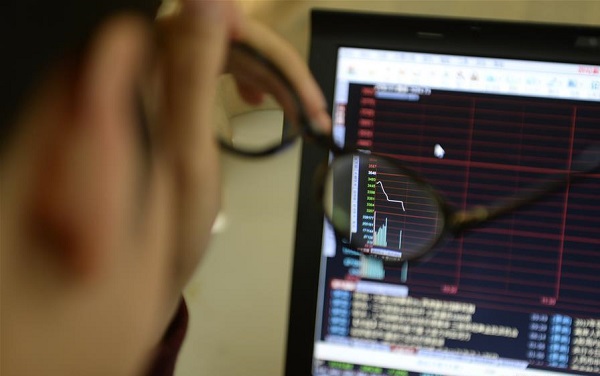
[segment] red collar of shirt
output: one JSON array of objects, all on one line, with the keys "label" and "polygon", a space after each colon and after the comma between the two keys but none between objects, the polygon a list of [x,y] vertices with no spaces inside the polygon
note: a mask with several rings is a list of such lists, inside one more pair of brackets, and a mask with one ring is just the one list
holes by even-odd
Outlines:
[{"label": "red collar of shirt", "polygon": [[182,299],[178,309],[162,340],[157,349],[156,354],[150,366],[147,376],[169,376],[173,375],[177,358],[187,331],[188,321],[188,311],[184,300]]}]

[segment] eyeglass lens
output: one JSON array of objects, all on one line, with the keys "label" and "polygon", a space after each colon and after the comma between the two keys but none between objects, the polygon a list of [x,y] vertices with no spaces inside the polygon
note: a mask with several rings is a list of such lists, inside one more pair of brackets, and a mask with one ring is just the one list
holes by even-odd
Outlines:
[{"label": "eyeglass lens", "polygon": [[555,190],[565,186],[570,182],[600,168],[600,145],[592,144],[574,159],[570,172],[551,175],[534,185],[487,207],[478,206],[468,210],[458,211],[450,209],[432,188],[414,173],[389,159],[365,153],[353,153],[335,157],[324,182],[323,203],[325,213],[339,237],[354,249],[383,259],[389,262],[402,262],[419,258],[431,250],[446,231],[456,235],[469,228],[477,226],[539,200]]},{"label": "eyeglass lens", "polygon": [[364,253],[379,257],[389,262],[402,262],[420,257],[438,241],[445,228],[445,219],[439,199],[431,189],[408,172],[386,159],[367,154],[353,153],[334,158],[325,180],[323,197],[325,214],[340,237],[351,247]]}]

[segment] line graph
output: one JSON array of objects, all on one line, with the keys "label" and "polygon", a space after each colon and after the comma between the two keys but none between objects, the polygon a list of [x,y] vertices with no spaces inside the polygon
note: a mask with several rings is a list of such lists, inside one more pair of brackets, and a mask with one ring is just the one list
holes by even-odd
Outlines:
[{"label": "line graph", "polygon": [[400,200],[394,200],[390,199],[381,181],[377,181],[376,184],[380,186],[382,191],[385,196],[387,201],[389,202],[400,203],[404,212],[406,211],[404,204],[404,201]]},{"label": "line graph", "polygon": [[[436,92],[416,102],[378,99],[368,107],[374,111],[360,113],[364,84],[351,84],[346,116],[346,124],[358,133],[347,132],[346,144],[353,145],[363,141],[375,153],[398,159],[419,173],[436,188],[449,204],[459,209],[487,204],[534,184],[549,174],[568,171],[570,158],[579,154],[591,143],[600,141],[600,131],[597,121],[600,117],[600,106],[594,103],[570,103],[529,98],[503,97],[444,92]],[[535,307],[577,311],[600,309],[600,291],[585,289],[591,282],[600,284],[600,260],[596,256],[600,246],[597,230],[600,226],[599,206],[600,174],[595,173],[573,185],[568,190],[552,194],[542,202],[495,221],[463,238],[447,243],[435,257],[412,269],[408,281],[414,293],[441,295],[453,294],[457,298],[477,299],[494,307],[531,309]],[[403,186],[402,179],[380,167],[371,182],[373,193],[370,203],[371,215],[376,211],[377,215],[369,221],[371,234],[381,237],[384,229],[388,248],[411,249],[420,231],[408,223],[416,224],[418,216],[427,216],[429,207],[419,204]],[[431,153],[434,144],[443,144],[449,156],[439,160]],[[369,137],[359,132],[363,123],[369,125]],[[388,273],[391,283],[394,273]]]}]

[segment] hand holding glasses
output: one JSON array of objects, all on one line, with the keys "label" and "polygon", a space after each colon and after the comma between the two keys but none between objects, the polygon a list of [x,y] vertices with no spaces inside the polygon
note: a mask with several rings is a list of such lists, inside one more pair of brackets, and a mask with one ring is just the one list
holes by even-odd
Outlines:
[{"label": "hand holding glasses", "polygon": [[[321,201],[324,214],[340,240],[349,247],[368,255],[380,258],[389,263],[397,263],[420,259],[427,255],[448,235],[457,236],[467,230],[481,225],[538,201],[555,191],[565,187],[572,181],[600,169],[600,144],[591,144],[573,160],[569,172],[550,175],[537,184],[522,190],[487,206],[479,206],[460,211],[451,207],[431,185],[413,171],[394,160],[369,151],[341,148],[335,144],[330,134],[326,134],[317,126],[311,123],[295,90],[281,70],[252,47],[242,44],[235,44],[232,48],[232,53],[240,55],[239,59],[261,64],[273,80],[277,80],[285,96],[282,100],[292,104],[293,109],[285,114],[291,126],[285,129],[263,127],[240,129],[227,128],[220,131],[219,140],[223,148],[234,153],[250,157],[259,157],[273,154],[285,148],[300,136],[330,151],[331,160],[326,172],[317,175],[319,190],[316,195]],[[369,182],[369,176],[375,171],[383,171],[394,176],[403,187],[404,195],[410,202],[398,202],[398,214],[405,218],[401,246],[393,249],[382,244],[372,237],[367,238],[355,236],[358,218],[355,210],[349,209],[367,196],[365,191],[357,181]],[[372,177],[371,186],[377,184],[376,179]]]}]

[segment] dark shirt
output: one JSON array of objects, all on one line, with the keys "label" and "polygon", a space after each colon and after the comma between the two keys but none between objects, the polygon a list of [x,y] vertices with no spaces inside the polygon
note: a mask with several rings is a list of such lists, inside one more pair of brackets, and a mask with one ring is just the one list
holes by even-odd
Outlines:
[{"label": "dark shirt", "polygon": [[157,348],[157,352],[148,372],[146,376],[169,376],[173,375],[177,358],[187,331],[188,321],[188,311],[184,300],[182,299],[179,307],[161,342]]}]

